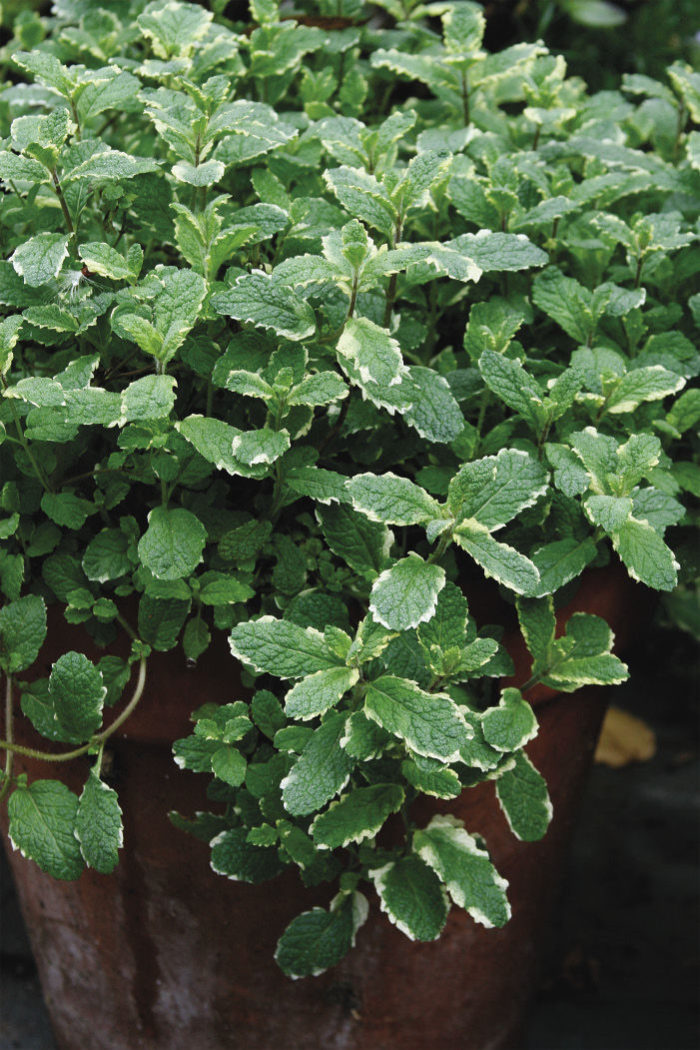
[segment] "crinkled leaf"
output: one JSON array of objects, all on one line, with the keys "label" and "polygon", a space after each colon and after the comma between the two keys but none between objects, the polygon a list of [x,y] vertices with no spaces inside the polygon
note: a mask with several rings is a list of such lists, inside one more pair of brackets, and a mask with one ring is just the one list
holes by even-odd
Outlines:
[{"label": "crinkled leaf", "polygon": [[118,852],[123,843],[122,813],[116,791],[103,782],[92,768],[80,797],[76,816],[75,833],[79,843],[82,856],[88,866],[103,874],[111,874],[118,862]]},{"label": "crinkled leaf", "polygon": [[373,584],[370,600],[370,610],[375,620],[390,630],[406,630],[430,619],[435,611],[438,596],[445,583],[445,571],[439,566],[430,564],[413,552],[381,573]]},{"label": "crinkled leaf", "polygon": [[455,903],[466,910],[478,922],[487,927],[502,926],[510,919],[511,910],[506,895],[507,881],[498,874],[487,854],[458,821],[448,816],[435,816],[425,830],[414,832],[413,848],[420,858],[433,869],[440,878]]},{"label": "crinkled leaf", "polygon": [[83,870],[84,864],[75,831],[78,802],[78,797],[63,784],[54,780],[37,780],[27,786],[17,787],[8,800],[9,836],[14,848],[19,849],[23,856],[34,860],[41,869],[57,879],[70,880],[78,878]]},{"label": "crinkled leaf", "polygon": [[350,792],[331,804],[328,809],[316,817],[311,827],[311,833],[316,844],[320,847],[332,849],[345,847],[351,842],[359,843],[366,839],[374,838],[390,814],[398,811],[404,801],[404,790],[397,784],[376,784],[369,787],[358,788]]}]

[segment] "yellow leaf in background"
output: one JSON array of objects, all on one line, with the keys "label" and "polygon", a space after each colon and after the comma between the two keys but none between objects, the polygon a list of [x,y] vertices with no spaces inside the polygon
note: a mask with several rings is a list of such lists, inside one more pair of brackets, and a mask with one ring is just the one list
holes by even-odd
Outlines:
[{"label": "yellow leaf in background", "polygon": [[647,761],[653,757],[656,752],[656,738],[652,729],[640,719],[616,707],[610,707],[605,717],[593,761],[599,764],[604,764],[613,768],[620,768],[633,762]]}]

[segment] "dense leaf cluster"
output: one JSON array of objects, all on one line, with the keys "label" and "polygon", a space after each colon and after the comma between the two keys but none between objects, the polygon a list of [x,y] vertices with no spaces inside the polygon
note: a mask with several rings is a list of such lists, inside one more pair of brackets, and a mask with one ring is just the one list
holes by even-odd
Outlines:
[{"label": "dense leaf cluster", "polygon": [[[0,666],[25,715],[45,738],[97,756],[80,799],[58,781],[12,778],[12,717],[4,741],[11,835],[16,846],[59,879],[114,868],[121,840],[120,803],[101,771],[104,742],[140,699],[151,650],[205,663],[212,636],[225,631],[246,689],[194,712],[194,733],[173,746],[180,767],[212,774],[213,813],[174,820],[210,843],[214,871],[255,883],[296,864],[308,885],[339,879],[334,903],[296,918],[279,942],[278,962],[293,977],[321,972],[345,955],[368,911],[361,885],[372,884],[388,917],[411,938],[435,939],[453,903],[489,927],[509,918],[506,886],[481,843],[454,817],[415,827],[410,806],[419,795],[449,799],[490,778],[514,834],[529,841],[545,833],[551,810],[544,782],[522,750],[538,727],[521,689],[493,687],[513,667],[493,628],[478,627],[469,611],[470,581],[492,576],[514,601],[533,658],[532,679],[563,691],[625,679],[605,622],[581,613],[556,637],[554,609],[586,567],[619,557],[633,578],[670,592],[680,567],[664,533],[689,527],[700,486],[696,439],[700,391],[689,383],[698,374],[700,133],[700,76],[677,62],[664,83],[629,75],[619,91],[591,95],[540,42],[487,53],[479,5],[459,1],[413,9],[385,2],[386,18],[367,20],[359,3],[345,4],[346,24],[283,17],[275,0],[252,0],[253,26],[239,25],[181,0],[57,0],[50,19],[26,11],[17,20],[0,101],[0,305],[0,540]],[[129,660],[65,653],[46,679],[25,680],[46,633],[46,606],[55,603],[105,647],[124,630],[134,639]],[[119,700],[137,664],[134,691],[123,713],[103,727],[104,712]],[[398,847],[381,833],[400,813],[407,829]]]}]

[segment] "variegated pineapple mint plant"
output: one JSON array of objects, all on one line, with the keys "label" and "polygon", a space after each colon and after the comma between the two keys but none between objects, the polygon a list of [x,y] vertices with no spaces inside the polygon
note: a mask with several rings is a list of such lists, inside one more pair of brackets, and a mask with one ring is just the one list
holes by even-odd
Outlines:
[{"label": "variegated pineapple mint plant", "polygon": [[[452,904],[497,927],[509,919],[507,888],[482,842],[452,816],[414,825],[411,804],[422,795],[447,800],[490,778],[514,834],[527,841],[544,835],[551,811],[545,783],[523,751],[538,729],[526,692],[537,681],[565,691],[626,678],[606,623],[578,613],[555,638],[554,606],[571,596],[584,569],[620,558],[631,576],[660,591],[674,588],[680,566],[663,533],[672,528],[682,548],[697,513],[697,374],[700,154],[700,76],[677,63],[664,83],[631,75],[618,91],[591,95],[541,43],[486,53],[482,9],[473,3],[381,3],[382,17],[368,20],[360,0],[342,0],[346,29],[304,26],[271,0],[252,0],[252,28],[183,1],[56,0],[50,17],[23,12],[5,52],[1,147],[0,502],[0,662],[6,682],[3,779],[13,844],[56,878],[75,879],[86,865],[110,873],[122,842],[120,806],[103,768],[103,748],[141,698],[159,703],[147,671],[153,650],[206,667],[211,636],[224,631],[246,688],[193,712],[193,735],[173,743],[179,767],[212,775],[212,813],[172,818],[210,843],[212,868],[230,878],[259,883],[294,865],[307,885],[336,882],[333,902],[297,917],[280,938],[277,960],[291,977],[320,973],[347,953],[375,895],[391,921],[412,939],[438,938]],[[532,657],[531,679],[499,692],[496,681],[512,669],[496,629],[476,624],[469,611],[469,578],[495,578],[516,608]],[[129,660],[66,652],[44,680],[31,675],[53,603],[104,647],[123,631],[133,639]],[[16,752],[46,759],[49,772],[70,755],[94,757],[80,798],[53,776],[30,782],[12,768]],[[50,742],[45,753],[17,742],[25,718]],[[405,841],[390,848],[380,832],[399,813],[405,822]]]}]

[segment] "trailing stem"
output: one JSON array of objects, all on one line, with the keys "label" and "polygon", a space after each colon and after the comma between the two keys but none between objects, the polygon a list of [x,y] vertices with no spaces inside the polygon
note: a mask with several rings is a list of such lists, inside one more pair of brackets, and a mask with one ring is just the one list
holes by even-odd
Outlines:
[{"label": "trailing stem", "polygon": [[[5,696],[5,731],[8,743],[12,746],[14,743],[12,677],[7,673]],[[14,753],[11,746],[6,752],[4,774],[3,782],[0,788],[0,801],[4,798],[8,791],[12,776]]]},{"label": "trailing stem", "polygon": [[137,682],[131,698],[118,717],[105,729],[91,737],[90,741],[71,751],[55,754],[48,752],[44,752],[17,744],[11,739],[12,731],[6,728],[7,738],[0,741],[0,749],[22,755],[36,760],[50,762],[63,762],[81,756],[97,745],[103,747],[107,740],[130,716],[138,705],[142,697],[146,681],[147,662],[145,657],[141,657]]}]

